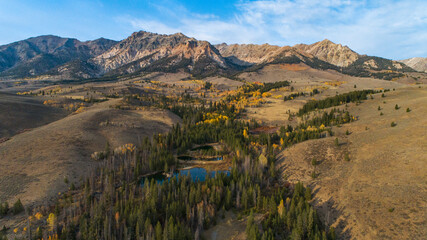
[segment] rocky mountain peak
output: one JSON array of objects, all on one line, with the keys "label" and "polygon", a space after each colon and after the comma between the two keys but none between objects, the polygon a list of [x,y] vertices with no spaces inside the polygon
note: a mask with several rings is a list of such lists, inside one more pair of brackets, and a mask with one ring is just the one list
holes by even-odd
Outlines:
[{"label": "rocky mountain peak", "polygon": [[334,43],[327,39],[322,40],[322,41],[314,43],[310,45],[302,44],[298,44],[294,46],[294,47],[303,51],[309,53],[322,60],[330,63],[337,66],[344,67],[348,66],[359,58],[359,55],[348,47],[343,45]]},{"label": "rocky mountain peak", "polygon": [[422,72],[427,72],[427,58],[417,57],[413,57],[415,58],[411,58],[399,61],[401,62],[412,68],[417,71]]},{"label": "rocky mountain peak", "polygon": [[[133,33],[129,38],[122,41],[106,52],[94,58],[92,61],[105,73],[115,69],[122,68],[121,72],[134,72],[140,69],[148,68],[162,59],[167,63],[165,67],[169,69],[174,65],[180,65],[181,62],[190,60],[191,64],[195,64],[200,59],[210,59],[224,69],[227,65],[225,61],[216,49],[209,42],[196,40],[188,37],[181,33],[169,35],[159,34],[141,31]],[[134,61],[130,68],[126,66]],[[172,58],[176,60],[171,61]],[[127,70],[123,68],[128,68]]]}]

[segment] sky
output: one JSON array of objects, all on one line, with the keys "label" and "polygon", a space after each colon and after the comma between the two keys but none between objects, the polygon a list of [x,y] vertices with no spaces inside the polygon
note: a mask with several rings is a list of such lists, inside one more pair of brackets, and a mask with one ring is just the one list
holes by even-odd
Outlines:
[{"label": "sky", "polygon": [[207,40],[214,44],[225,42],[229,44],[235,43],[272,44],[281,46],[302,43],[310,44],[325,39],[348,46],[356,52],[398,60],[413,57],[427,57],[427,0],[301,0],[162,0],[0,0],[0,45],[5,44],[31,37],[50,34],[59,36],[76,38],[82,41],[91,40],[102,37],[117,40],[125,39],[133,32],[142,30],[156,33],[169,34],[180,32],[200,40]]}]

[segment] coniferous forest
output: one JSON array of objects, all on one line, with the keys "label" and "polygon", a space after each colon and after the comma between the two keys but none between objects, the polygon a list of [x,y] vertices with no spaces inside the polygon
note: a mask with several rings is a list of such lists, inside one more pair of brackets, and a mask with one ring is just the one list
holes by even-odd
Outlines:
[{"label": "coniferous forest", "polygon": [[[150,138],[143,139],[138,146],[130,145],[114,150],[107,144],[97,168],[84,180],[80,186],[62,195],[44,214],[49,216],[48,221],[38,226],[29,224],[28,238],[37,239],[201,239],[203,231],[215,225],[227,211],[232,211],[241,217],[248,217],[246,231],[248,239],[336,239],[334,229],[324,225],[311,203],[312,195],[311,189],[300,184],[287,184],[281,181],[275,166],[276,155],[282,149],[303,141],[320,138],[333,134],[331,126],[347,123],[355,120],[348,111],[336,109],[308,118],[296,126],[283,126],[274,133],[251,134],[252,130],[260,127],[256,121],[244,121],[239,118],[243,111],[225,101],[205,102],[187,95],[181,96],[179,100],[158,95],[147,96],[133,95],[126,98],[128,102],[145,103],[172,111],[183,119],[182,124],[176,124],[167,134],[157,134]],[[189,175],[178,175],[162,181],[149,177],[156,173],[169,173],[181,168],[176,156],[196,146],[211,143],[219,143],[223,145],[231,164],[228,170],[213,175],[207,174],[205,181],[194,179]],[[366,98],[373,91],[363,91],[341,95],[314,103],[309,102],[300,110],[300,114],[316,108],[323,108]],[[255,222],[253,217],[258,214],[265,216],[259,224]],[[282,87],[283,83],[266,88]]]}]

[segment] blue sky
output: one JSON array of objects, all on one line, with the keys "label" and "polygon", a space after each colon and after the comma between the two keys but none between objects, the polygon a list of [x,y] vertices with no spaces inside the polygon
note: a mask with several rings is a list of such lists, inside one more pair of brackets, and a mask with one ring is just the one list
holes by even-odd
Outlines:
[{"label": "blue sky", "polygon": [[325,39],[348,46],[359,53],[395,59],[402,59],[412,57],[427,57],[427,0],[380,0],[376,1],[362,0],[355,1],[347,0],[259,0],[255,1],[243,0],[186,0],[182,1],[172,0],[42,0],[35,1],[26,0],[0,0],[0,44],[5,44],[34,36],[50,34],[66,37],[72,37],[82,40],[90,40],[102,37],[118,40],[126,38],[133,32],[141,30],[166,34],[182,32],[188,36],[214,43],[245,43],[285,45],[293,45],[299,43],[311,43]]}]

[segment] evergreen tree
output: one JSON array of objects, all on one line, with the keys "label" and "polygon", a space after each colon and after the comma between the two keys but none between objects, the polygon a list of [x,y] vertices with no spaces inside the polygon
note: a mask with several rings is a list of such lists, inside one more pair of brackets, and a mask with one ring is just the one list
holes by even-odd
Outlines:
[{"label": "evergreen tree", "polygon": [[24,212],[24,208],[23,204],[22,204],[20,199],[19,199],[14,203],[12,211],[14,215],[21,213],[23,210]]}]

